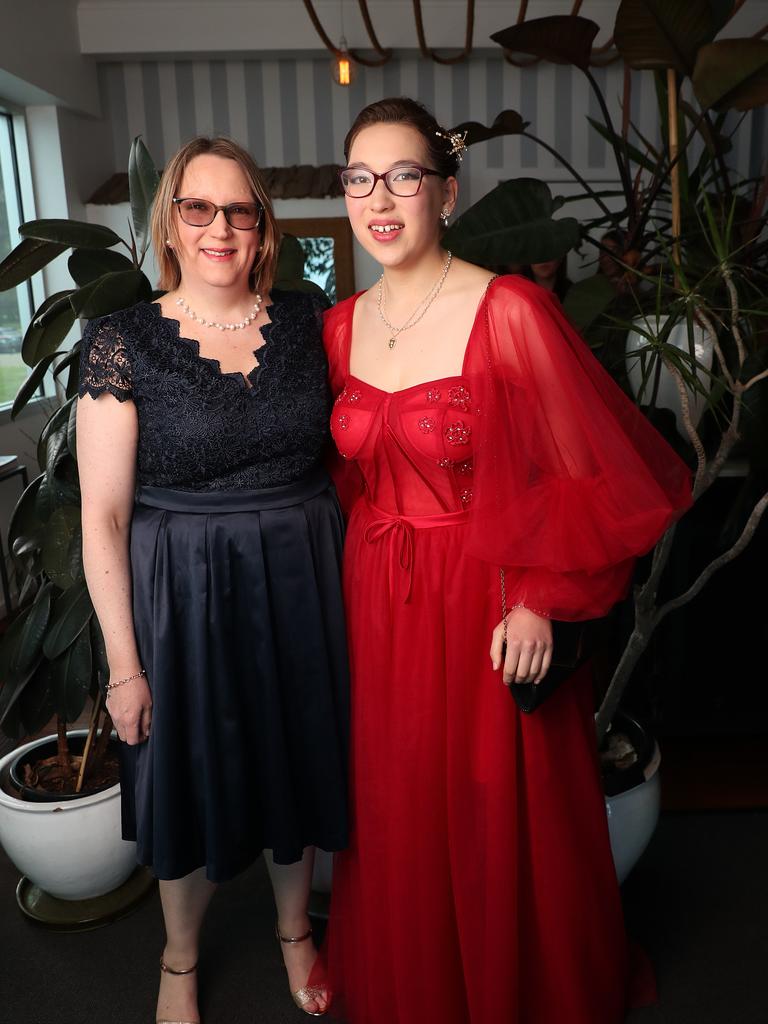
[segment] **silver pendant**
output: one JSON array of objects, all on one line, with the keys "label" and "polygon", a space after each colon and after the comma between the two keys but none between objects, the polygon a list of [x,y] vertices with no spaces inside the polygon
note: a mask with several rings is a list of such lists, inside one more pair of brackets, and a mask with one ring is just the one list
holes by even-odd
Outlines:
[{"label": "silver pendant", "polygon": [[396,337],[391,337],[388,342],[388,346],[391,351],[394,347],[396,343]]}]

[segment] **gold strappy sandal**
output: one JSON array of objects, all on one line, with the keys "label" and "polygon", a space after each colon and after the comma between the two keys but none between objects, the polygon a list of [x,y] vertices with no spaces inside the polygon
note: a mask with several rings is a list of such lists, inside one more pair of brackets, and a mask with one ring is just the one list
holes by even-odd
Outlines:
[{"label": "gold strappy sandal", "polygon": [[[197,963],[190,968],[181,970],[174,969],[168,966],[162,957],[160,959],[160,968],[163,973],[174,975],[185,975],[193,973],[197,970]],[[157,1019],[155,1024],[200,1024],[200,1021],[190,1022],[192,1021],[174,1021],[166,1019]]]},{"label": "gold strappy sandal", "polygon": [[[316,986],[305,986],[290,993],[297,1007],[309,1015],[318,1017],[326,1014],[330,1004],[326,991]],[[281,943],[290,944],[300,943],[309,939],[312,935],[312,928],[302,935],[297,937],[285,937],[281,935],[277,922],[275,928],[276,935]],[[327,1001],[324,1009],[314,1012],[306,1009],[306,1005],[312,1001],[318,1002],[321,998]]]}]

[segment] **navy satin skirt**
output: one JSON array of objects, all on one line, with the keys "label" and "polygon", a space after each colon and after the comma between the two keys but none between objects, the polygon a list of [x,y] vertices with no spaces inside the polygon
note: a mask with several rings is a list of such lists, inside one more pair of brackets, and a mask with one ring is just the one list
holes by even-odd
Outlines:
[{"label": "navy satin skirt", "polygon": [[340,576],[343,524],[334,490],[326,474],[319,470],[295,484],[265,490],[203,493],[144,487],[139,491],[131,528],[134,621],[139,650],[153,696],[153,718],[148,742],[121,749],[124,838],[136,840],[139,862],[151,866],[158,878],[173,880],[203,866],[212,882],[227,880],[248,866],[264,848],[273,850],[277,863],[295,863],[308,845],[336,851],[347,845],[348,673]]}]

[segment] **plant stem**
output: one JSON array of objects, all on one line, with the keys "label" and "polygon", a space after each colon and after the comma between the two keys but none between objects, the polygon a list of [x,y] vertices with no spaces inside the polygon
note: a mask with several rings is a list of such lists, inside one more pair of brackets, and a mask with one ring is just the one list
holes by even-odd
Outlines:
[{"label": "plant stem", "polygon": [[96,730],[101,702],[101,692],[99,689],[94,701],[87,735],[76,785],[75,792],[80,793],[81,791],[89,755]]},{"label": "plant stem", "polygon": [[104,708],[104,719],[94,752],[93,759],[94,766],[101,764],[107,749],[111,736],[113,724],[108,711]]},{"label": "plant stem", "polygon": [[584,72],[600,106],[604,121],[609,130],[611,137],[611,143],[625,196],[626,203],[631,216],[633,192],[628,166],[620,149],[616,142],[616,134],[607,105],[595,78],[587,68]]},{"label": "plant stem", "polygon": [[721,568],[733,560],[745,549],[752,539],[755,533],[768,504],[768,492],[766,492],[753,508],[748,520],[737,541],[725,552],[709,563],[690,587],[684,593],[662,605],[657,611],[655,617],[654,627],[671,611],[689,602],[700,592],[711,577]]},{"label": "plant stem", "polygon": [[662,356],[662,362],[672,377],[677,388],[681,404],[682,418],[688,435],[697,457],[697,477],[703,473],[706,466],[706,453],[702,442],[692,418],[688,390],[681,373],[672,364],[668,359]]},{"label": "plant stem", "polygon": [[679,147],[677,91],[677,81],[675,69],[670,67],[667,71],[667,89],[669,132],[669,152],[671,171],[672,214],[673,258],[675,273],[675,285],[679,286],[680,246],[681,218],[680,185],[680,168],[678,159]]},{"label": "plant stem", "polygon": [[66,780],[71,782],[73,774],[70,759],[70,755],[67,738],[67,724],[65,719],[61,716],[57,716],[57,760],[63,776]]},{"label": "plant stem", "polygon": [[614,717],[625,688],[640,658],[647,646],[652,630],[652,622],[642,622],[636,608],[636,619],[635,626],[619,662],[595,720],[598,744],[601,743]]},{"label": "plant stem", "polygon": [[609,209],[602,199],[588,183],[564,157],[555,149],[543,140],[529,132],[524,131],[519,133],[521,137],[523,137],[535,142],[551,154],[579,183],[594,201],[608,217],[613,224],[616,221],[617,215]]}]

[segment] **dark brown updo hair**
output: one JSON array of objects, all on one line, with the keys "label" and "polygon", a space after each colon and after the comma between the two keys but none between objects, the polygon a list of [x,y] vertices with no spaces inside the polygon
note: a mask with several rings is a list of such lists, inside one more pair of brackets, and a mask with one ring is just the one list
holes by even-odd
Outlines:
[{"label": "dark brown updo hair", "polygon": [[458,171],[459,163],[458,157],[451,153],[451,142],[437,133],[447,133],[422,103],[407,97],[391,97],[370,104],[360,111],[345,138],[344,147],[345,162],[348,162],[351,148],[356,137],[364,129],[375,124],[402,124],[414,128],[423,138],[432,168],[445,177],[455,177]]}]

